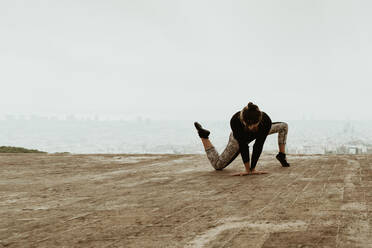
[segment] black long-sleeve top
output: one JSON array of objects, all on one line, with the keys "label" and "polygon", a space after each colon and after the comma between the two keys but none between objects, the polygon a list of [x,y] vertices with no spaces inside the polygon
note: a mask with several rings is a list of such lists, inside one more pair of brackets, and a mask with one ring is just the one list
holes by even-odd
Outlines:
[{"label": "black long-sleeve top", "polygon": [[267,136],[271,128],[272,122],[270,118],[266,113],[262,112],[262,119],[258,126],[258,128],[256,131],[252,131],[245,127],[243,123],[241,122],[239,117],[240,115],[240,111],[233,115],[230,121],[230,125],[233,133],[234,138],[238,141],[240,149],[241,156],[244,164],[245,163],[250,161],[249,156],[249,148],[248,144],[252,141],[255,140],[253,147],[252,160],[250,164],[252,171],[256,166],[257,162],[262,152],[263,146]]}]

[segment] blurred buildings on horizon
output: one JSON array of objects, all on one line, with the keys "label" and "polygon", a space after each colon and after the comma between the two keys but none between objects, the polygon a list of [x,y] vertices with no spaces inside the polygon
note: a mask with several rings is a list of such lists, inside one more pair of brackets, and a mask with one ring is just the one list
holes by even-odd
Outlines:
[{"label": "blurred buildings on horizon", "polygon": [[[18,146],[50,152],[95,153],[204,153],[204,149],[198,137],[192,121],[162,121],[139,117],[131,120],[108,118],[100,116],[66,115],[68,116],[8,115],[0,117],[0,145],[9,146]],[[359,154],[372,153],[372,121],[326,121],[301,120],[297,121],[288,121],[289,129],[287,148],[287,153],[292,154]],[[202,125],[211,131],[210,139],[220,153],[227,143],[230,130],[229,121],[201,121]],[[270,135],[265,144],[264,151],[269,152],[277,150],[277,142],[276,135]],[[253,142],[250,145],[252,151]]]}]

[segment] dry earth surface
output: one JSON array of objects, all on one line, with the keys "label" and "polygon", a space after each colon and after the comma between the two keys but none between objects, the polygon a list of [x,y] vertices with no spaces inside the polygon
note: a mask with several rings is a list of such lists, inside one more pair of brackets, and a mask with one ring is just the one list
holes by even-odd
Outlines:
[{"label": "dry earth surface", "polygon": [[240,156],[224,171],[213,171],[205,155],[105,155],[1,154],[0,162],[0,247],[190,247],[348,247],[372,247],[372,169],[371,164],[372,156],[362,155],[355,156],[349,155],[289,156],[291,168],[282,168],[271,153],[263,155],[259,162],[259,167],[268,171],[267,175],[232,177],[231,173],[242,171],[243,165]]}]

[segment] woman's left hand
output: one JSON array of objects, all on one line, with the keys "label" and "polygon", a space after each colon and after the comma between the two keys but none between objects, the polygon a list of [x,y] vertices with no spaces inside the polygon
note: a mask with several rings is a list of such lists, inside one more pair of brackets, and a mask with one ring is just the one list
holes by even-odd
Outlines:
[{"label": "woman's left hand", "polygon": [[249,172],[245,171],[243,172],[242,172],[231,174],[231,176],[244,176],[252,174],[249,170]]},{"label": "woman's left hand", "polygon": [[264,171],[260,171],[254,170],[252,171],[246,171],[238,173],[232,174],[230,175],[233,176],[242,176],[251,175],[255,175],[268,174],[268,172]]}]

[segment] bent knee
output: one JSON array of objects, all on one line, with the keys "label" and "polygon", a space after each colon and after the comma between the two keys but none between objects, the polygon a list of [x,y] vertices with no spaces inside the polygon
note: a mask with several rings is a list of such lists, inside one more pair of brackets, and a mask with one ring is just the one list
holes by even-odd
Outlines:
[{"label": "bent knee", "polygon": [[214,166],[215,170],[221,171],[222,170],[225,168],[225,164],[220,160],[219,160],[214,164],[213,168]]},{"label": "bent knee", "polygon": [[284,129],[287,133],[288,131],[288,124],[284,122],[282,124],[283,131]]}]

